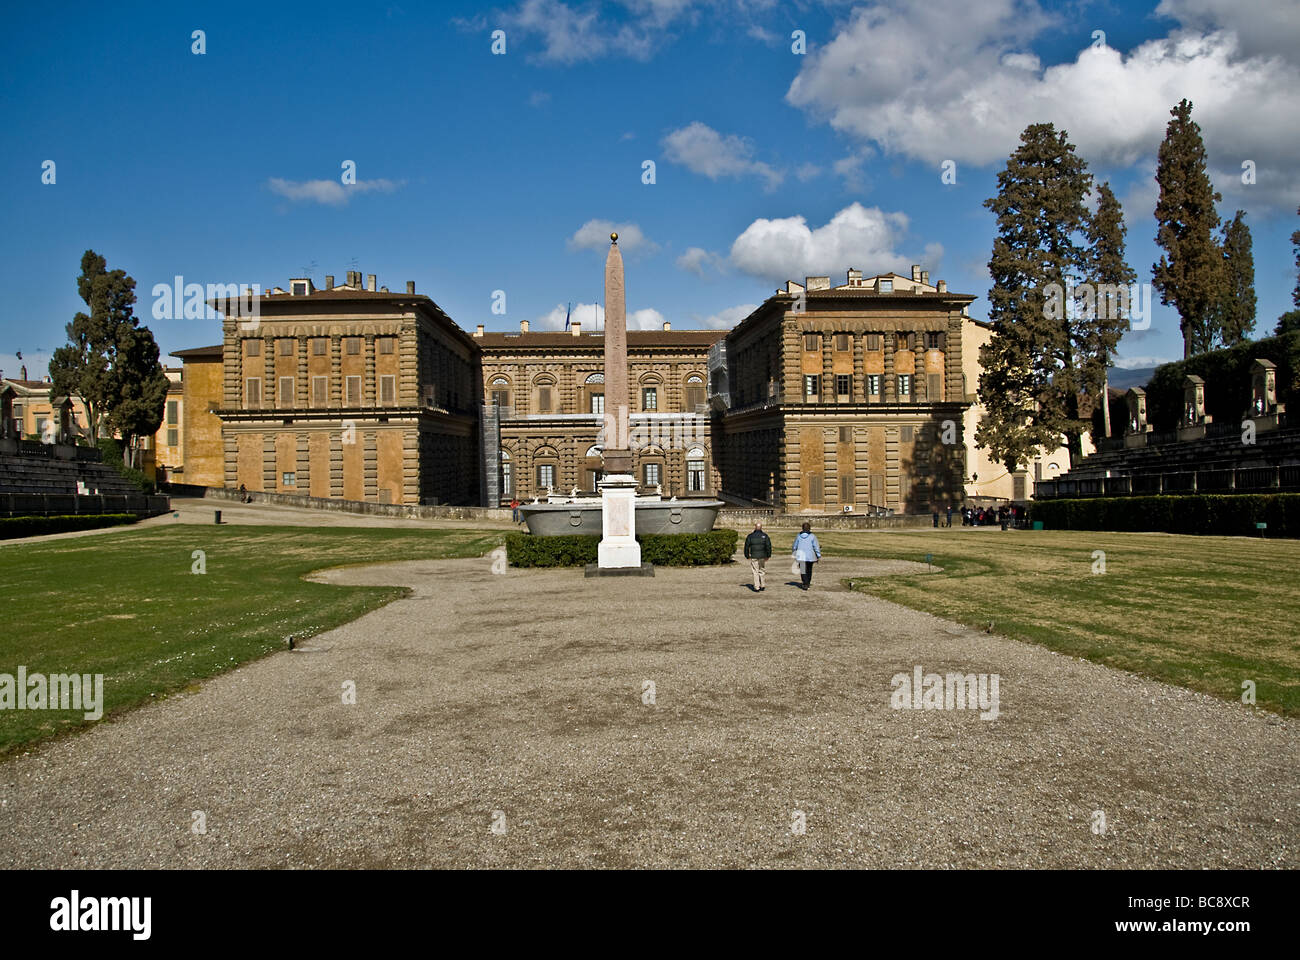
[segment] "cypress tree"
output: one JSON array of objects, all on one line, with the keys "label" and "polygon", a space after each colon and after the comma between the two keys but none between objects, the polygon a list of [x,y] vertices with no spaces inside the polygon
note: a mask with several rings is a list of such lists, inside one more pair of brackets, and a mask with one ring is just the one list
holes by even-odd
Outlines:
[{"label": "cypress tree", "polygon": [[1230,347],[1247,339],[1255,325],[1257,300],[1254,285],[1254,268],[1251,231],[1244,221],[1245,211],[1238,210],[1233,219],[1224,225],[1222,241],[1222,261],[1223,280],[1214,316],[1213,331],[1218,346]]}]

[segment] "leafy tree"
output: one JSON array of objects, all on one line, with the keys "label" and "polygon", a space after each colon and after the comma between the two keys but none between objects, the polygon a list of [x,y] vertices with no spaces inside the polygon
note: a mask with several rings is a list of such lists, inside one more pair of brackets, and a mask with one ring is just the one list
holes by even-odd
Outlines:
[{"label": "leafy tree", "polygon": [[1185,358],[1210,349],[1214,343],[1213,314],[1220,295],[1222,256],[1212,231],[1221,223],[1214,204],[1222,198],[1213,188],[1207,172],[1206,153],[1199,126],[1191,119],[1192,103],[1184,99],[1170,111],[1172,117],[1159,150],[1156,179],[1161,189],[1155,212],[1158,225],[1156,242],[1165,251],[1153,268],[1153,284],[1165,305],[1173,304],[1179,313]]},{"label": "leafy tree", "polygon": [[977,443],[1012,471],[1043,449],[1055,449],[1064,439],[1075,461],[1081,456],[1081,436],[1088,426],[1080,411],[1083,403],[1100,392],[1109,356],[1126,326],[1125,318],[1101,318],[1109,309],[1078,309],[1066,292],[1079,279],[1123,281],[1132,274],[1124,265],[1121,211],[1108,185],[1100,193],[1103,204],[1094,219],[1084,201],[1094,181],[1064,132],[1047,123],[1028,125],[998,179],[998,194],[984,202],[997,216],[998,229],[988,267],[995,283],[989,291],[992,338],[981,350],[980,400],[987,412],[976,432]]},{"label": "leafy tree", "polygon": [[1212,331],[1217,346],[1231,346],[1246,340],[1255,325],[1257,300],[1254,287],[1254,267],[1251,231],[1244,221],[1245,211],[1238,210],[1233,219],[1224,225],[1222,244],[1222,263],[1223,279],[1212,322]]},{"label": "leafy tree", "polygon": [[55,350],[49,366],[54,393],[79,395],[85,402],[92,436],[97,438],[108,425],[122,432],[134,462],[136,438],[158,430],[165,406],[166,377],[159,360],[159,350],[148,327],[141,327],[133,312],[135,281],[121,270],[107,271],[105,258],[88,249],[83,256],[77,290],[91,313],[78,312],[67,328],[68,344]]},{"label": "leafy tree", "polygon": [[1087,231],[1089,246],[1088,279],[1095,298],[1096,322],[1084,330],[1081,368],[1087,393],[1101,405],[1106,432],[1109,436],[1108,378],[1107,373],[1111,358],[1124,332],[1128,331],[1131,308],[1130,291],[1137,275],[1125,258],[1126,232],[1122,208],[1107,181],[1098,188],[1098,204]]},{"label": "leafy tree", "polygon": [[[1281,316],[1274,332],[1279,335],[1300,330],[1300,229],[1291,234],[1297,273],[1297,281],[1292,294],[1293,304],[1297,309],[1287,312]],[[1300,214],[1299,207],[1296,214]]]}]

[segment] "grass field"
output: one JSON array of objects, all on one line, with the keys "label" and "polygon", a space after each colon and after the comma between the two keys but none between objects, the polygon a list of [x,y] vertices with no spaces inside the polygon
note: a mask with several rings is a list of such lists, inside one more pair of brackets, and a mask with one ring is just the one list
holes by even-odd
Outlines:
[{"label": "grass field", "polygon": [[[941,572],[855,581],[855,589],[982,629],[992,622],[996,633],[1040,644],[1054,650],[1198,690],[1226,700],[1241,700],[1243,680],[1255,681],[1257,705],[1285,715],[1300,716],[1300,541],[1179,536],[1158,534],[951,529],[935,531],[826,532],[818,536],[826,554],[923,561],[928,553]],[[1094,551],[1104,552],[1105,573],[1094,573]],[[775,538],[778,555],[790,538],[780,530]]]},{"label": "grass field", "polygon": [[[4,599],[4,631],[0,638],[0,673],[15,674],[20,664],[31,673],[104,674],[105,716],[166,694],[286,646],[286,636],[302,638],[334,628],[404,594],[400,588],[343,587],[306,582],[300,577],[315,569],[388,560],[481,556],[503,540],[501,534],[473,529],[408,531],[376,528],[214,527],[185,525],[0,546],[0,594]],[[0,755],[88,723],[80,712],[0,710]],[[206,574],[193,573],[195,550],[203,550]]]}]

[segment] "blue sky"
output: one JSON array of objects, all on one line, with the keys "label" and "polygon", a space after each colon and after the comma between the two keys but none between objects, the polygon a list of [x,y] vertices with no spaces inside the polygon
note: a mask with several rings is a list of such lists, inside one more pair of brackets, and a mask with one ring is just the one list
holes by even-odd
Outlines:
[{"label": "blue sky", "polygon": [[[1270,332],[1296,281],[1290,242],[1300,198],[1300,7],[1281,0],[1164,0],[1160,3],[904,2],[818,5],[726,0],[631,0],[606,5],[530,0],[499,5],[321,3],[76,6],[54,13],[30,4],[10,11],[1,44],[7,146],[0,157],[3,263],[12,280],[0,312],[0,369],[16,377],[18,350],[36,377],[81,303],[74,287],[82,251],[91,247],[137,279],[138,311],[166,351],[219,341],[216,321],[152,318],[152,285],[172,281],[273,285],[360,269],[396,291],[412,279],[465,329],[563,324],[563,305],[599,301],[609,226],[619,228],[627,264],[628,308],[634,324],[685,328],[734,324],[785,280],[857,267],[872,274],[918,262],[986,309],[993,220],[982,205],[1025,124],[1049,120],[1066,129],[1098,178],[1108,179],[1127,210],[1130,262],[1146,282],[1154,259],[1154,157],[1172,104],[1187,95],[1204,130],[1222,216],[1244,208],[1254,235],[1259,333]],[[1181,356],[1176,314],[1157,305],[1151,329],[1126,336],[1119,358],[1127,366]],[[357,186],[341,187],[342,163],[355,161]],[[492,314],[493,291],[506,291],[506,315]],[[506,53],[493,55],[491,33],[505,31]],[[793,53],[792,31],[804,31],[807,53]],[[192,31],[204,30],[206,53],[194,54]],[[55,161],[55,184],[41,183],[45,160]],[[955,163],[956,184],[942,183],[944,161]],[[644,161],[655,162],[655,183],[642,183]],[[1254,165],[1255,183],[1241,183],[1244,161]]]}]

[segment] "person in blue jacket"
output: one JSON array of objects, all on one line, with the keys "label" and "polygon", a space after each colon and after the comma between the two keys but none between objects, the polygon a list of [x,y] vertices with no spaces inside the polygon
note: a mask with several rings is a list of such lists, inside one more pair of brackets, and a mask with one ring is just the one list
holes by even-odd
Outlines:
[{"label": "person in blue jacket", "polygon": [[821,558],[820,546],[816,537],[810,532],[810,523],[804,522],[800,533],[795,538],[792,550],[793,559],[802,564],[802,589],[806,591],[810,587],[812,576],[813,564]]}]

